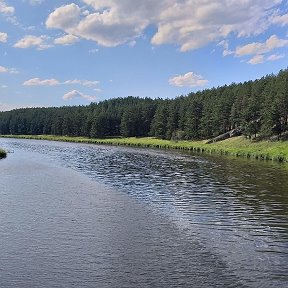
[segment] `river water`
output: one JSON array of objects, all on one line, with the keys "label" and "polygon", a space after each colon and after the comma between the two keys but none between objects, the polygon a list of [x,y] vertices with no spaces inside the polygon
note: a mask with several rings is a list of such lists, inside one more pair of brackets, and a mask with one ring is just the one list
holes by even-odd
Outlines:
[{"label": "river water", "polygon": [[288,287],[288,172],[280,164],[184,154],[179,152],[29,140],[0,139],[0,146],[11,152],[6,159],[0,161],[0,287],[32,287],[209,287]]}]

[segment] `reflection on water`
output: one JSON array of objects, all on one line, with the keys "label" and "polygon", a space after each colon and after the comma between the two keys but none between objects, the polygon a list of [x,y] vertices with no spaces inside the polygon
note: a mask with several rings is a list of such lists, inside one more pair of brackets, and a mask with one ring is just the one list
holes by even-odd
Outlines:
[{"label": "reflection on water", "polygon": [[[288,172],[277,165],[261,162],[218,158],[151,150],[116,147],[95,146],[91,145],[19,140],[1,140],[0,144],[14,150],[36,152],[47,155],[62,165],[80,172],[107,185],[121,191],[167,217],[190,242],[195,241],[207,250],[211,258],[213,254],[225,267],[232,274],[240,281],[235,287],[239,287],[240,283],[249,287],[288,287]],[[205,263],[207,269],[211,268],[212,263]],[[196,253],[183,249],[183,253]],[[231,287],[226,283],[222,282],[223,287]],[[190,265],[201,265],[196,261]],[[206,287],[199,284],[194,287]]]}]

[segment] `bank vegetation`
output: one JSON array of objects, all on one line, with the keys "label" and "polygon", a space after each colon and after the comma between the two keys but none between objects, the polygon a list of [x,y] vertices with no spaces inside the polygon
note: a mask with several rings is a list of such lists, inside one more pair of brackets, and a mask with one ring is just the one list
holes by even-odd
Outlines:
[{"label": "bank vegetation", "polygon": [[244,136],[240,136],[227,139],[226,140],[209,144],[204,140],[195,141],[187,140],[176,141],[172,140],[165,140],[152,137],[139,138],[135,137],[123,138],[111,138],[101,139],[82,137],[61,136],[49,135],[4,135],[1,137],[11,138],[30,139],[69,142],[84,143],[91,144],[108,145],[125,146],[161,149],[171,149],[189,151],[197,153],[225,155],[227,156],[270,161],[270,160],[283,163],[288,163],[288,143],[283,141],[277,141],[273,142],[269,141],[265,141],[255,142],[248,139]]},{"label": "bank vegetation", "polygon": [[[76,137],[86,142],[118,144],[148,145],[154,147],[182,147],[189,150],[218,151],[217,153],[242,154],[246,148],[245,157],[271,159],[285,159],[287,142],[280,142],[276,144],[274,142],[287,140],[288,136],[288,70],[282,70],[276,75],[268,75],[257,80],[223,86],[205,90],[172,99],[158,99],[131,97],[110,99],[85,106],[67,106],[61,107],[16,109],[11,111],[0,112],[0,135],[52,135],[49,137],[71,137]],[[219,139],[221,144],[215,144]],[[208,139],[210,144],[206,144]]]},{"label": "bank vegetation", "polygon": [[0,150],[0,159],[5,158],[7,155],[5,150],[1,149]]}]

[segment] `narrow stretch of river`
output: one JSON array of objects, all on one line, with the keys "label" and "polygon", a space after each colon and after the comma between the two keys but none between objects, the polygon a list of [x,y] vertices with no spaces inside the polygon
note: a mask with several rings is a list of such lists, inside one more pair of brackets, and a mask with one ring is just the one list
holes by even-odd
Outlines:
[{"label": "narrow stretch of river", "polygon": [[262,162],[183,154],[178,152],[29,140],[0,139],[0,147],[10,151],[7,158],[0,161],[0,287],[9,288],[99,287],[103,288],[166,287],[226,287],[269,287],[288,288],[288,171],[277,164]]}]

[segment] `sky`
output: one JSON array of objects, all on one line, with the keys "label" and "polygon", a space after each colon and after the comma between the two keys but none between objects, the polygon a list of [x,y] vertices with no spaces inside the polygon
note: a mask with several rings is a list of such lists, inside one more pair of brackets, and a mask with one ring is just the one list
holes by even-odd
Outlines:
[{"label": "sky", "polygon": [[260,78],[268,74],[277,73],[282,69],[287,69],[288,45],[288,0],[116,0],[0,0],[0,112],[22,107],[45,107],[71,105],[86,105],[112,98],[131,96],[158,98],[172,98],[201,90]]}]

